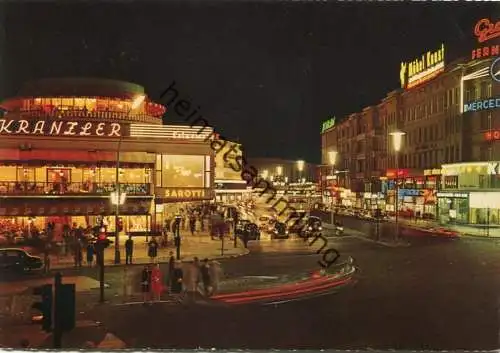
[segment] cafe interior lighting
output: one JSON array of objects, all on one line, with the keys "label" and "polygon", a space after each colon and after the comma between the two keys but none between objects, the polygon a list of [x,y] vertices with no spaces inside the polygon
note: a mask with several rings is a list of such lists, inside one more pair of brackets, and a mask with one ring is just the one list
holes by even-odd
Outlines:
[{"label": "cafe interior lighting", "polygon": [[112,192],[110,195],[111,203],[114,205],[122,205],[125,203],[127,195],[126,193],[120,193],[118,198],[118,192]]}]

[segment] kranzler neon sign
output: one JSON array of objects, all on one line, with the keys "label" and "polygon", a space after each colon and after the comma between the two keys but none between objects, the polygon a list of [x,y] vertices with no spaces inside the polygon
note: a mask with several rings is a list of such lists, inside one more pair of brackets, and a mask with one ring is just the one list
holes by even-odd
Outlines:
[{"label": "kranzler neon sign", "polygon": [[[493,23],[489,19],[485,18],[477,22],[474,28],[474,34],[477,38],[478,43],[484,43],[496,38],[500,37],[500,21]],[[483,58],[487,57],[500,55],[500,45],[496,44],[477,48],[472,50],[472,60]]]}]

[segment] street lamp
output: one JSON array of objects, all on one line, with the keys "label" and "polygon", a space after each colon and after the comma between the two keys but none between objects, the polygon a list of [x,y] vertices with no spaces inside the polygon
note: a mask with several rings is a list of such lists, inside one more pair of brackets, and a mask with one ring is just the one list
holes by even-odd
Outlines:
[{"label": "street lamp", "polygon": [[[120,257],[119,236],[119,232],[118,228],[119,222],[119,207],[123,198],[125,202],[126,194],[121,194],[119,177],[120,171],[120,156],[121,146],[123,135],[120,135],[118,143],[117,152],[117,157],[115,175],[116,192],[114,197],[116,198],[113,203],[113,195],[111,198],[112,203],[116,205],[115,212],[115,256],[114,263],[118,265],[121,261]],[[146,97],[145,95],[137,95],[131,103],[131,107],[127,114],[127,118],[132,111],[140,107],[140,106],[144,101]]]},{"label": "street lamp", "polygon": [[302,178],[302,173],[304,168],[305,162],[302,160],[298,160],[297,163],[297,168],[299,172],[299,183],[301,182]]},{"label": "street lamp", "polygon": [[407,134],[402,131],[395,131],[390,133],[392,137],[393,146],[395,153],[396,174],[395,197],[395,202],[396,224],[396,240],[398,239],[399,233],[398,210],[399,187],[398,179],[399,175],[399,153],[401,149],[403,136]]},{"label": "street lamp", "polygon": [[[329,153],[328,151],[329,163],[331,165],[332,179],[332,185],[333,183],[333,179],[335,175],[334,170],[335,165],[338,152],[336,151],[330,151]],[[330,192],[331,202],[331,223],[332,225],[335,224],[334,215],[334,207],[333,196],[332,192]]]}]

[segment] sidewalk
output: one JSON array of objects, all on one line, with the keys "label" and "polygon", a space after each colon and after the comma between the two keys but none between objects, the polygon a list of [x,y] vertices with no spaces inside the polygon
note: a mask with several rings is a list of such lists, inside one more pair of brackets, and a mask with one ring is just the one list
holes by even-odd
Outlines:
[{"label": "sidewalk", "polygon": [[[222,240],[212,240],[210,236],[207,232],[200,234],[182,236],[181,251],[181,260],[192,260],[193,257],[197,257],[201,260],[205,258],[214,259],[235,257],[245,255],[249,253],[248,249],[244,248],[242,242],[238,239],[236,248],[234,248],[234,241],[227,238],[224,239],[224,251],[221,250]],[[145,235],[140,237],[133,237],[134,242],[133,261],[134,264],[143,264],[152,262],[148,256],[148,249]],[[51,269],[61,268],[65,268],[74,266],[74,259],[72,255],[60,256],[51,255]],[[168,262],[170,252],[176,253],[176,248],[173,243],[172,237],[169,237],[169,243],[167,247],[158,249],[157,263]],[[115,265],[114,261],[115,253],[115,247],[112,243],[105,251],[104,256],[106,266]],[[120,250],[121,264],[125,264],[125,250],[124,245],[126,238],[125,236],[120,236]],[[82,266],[86,266],[86,254],[84,249]]]},{"label": "sidewalk", "polygon": [[[403,224],[409,227],[420,228],[442,228],[460,233],[461,236],[483,237],[486,238],[500,238],[500,227],[496,226],[478,225],[474,226],[470,225],[440,225],[437,221],[423,220],[419,220],[417,221],[405,219],[399,219],[398,221]],[[390,220],[393,222],[396,220]]]}]

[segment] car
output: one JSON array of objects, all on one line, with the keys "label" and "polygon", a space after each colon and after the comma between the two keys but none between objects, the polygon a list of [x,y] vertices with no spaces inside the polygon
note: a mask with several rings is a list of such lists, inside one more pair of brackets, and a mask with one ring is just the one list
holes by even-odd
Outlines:
[{"label": "car", "polygon": [[251,221],[245,219],[241,219],[240,221],[239,219],[235,226],[235,234],[239,235],[243,232],[246,225],[252,222],[249,222]]},{"label": "car", "polygon": [[289,237],[289,232],[285,223],[281,222],[276,222],[273,229],[271,233],[271,238],[274,239],[288,239]]},{"label": "car", "polygon": [[260,230],[267,230],[269,223],[271,219],[269,216],[267,216],[263,215],[265,216],[260,216],[258,220],[257,224]]},{"label": "car", "polygon": [[246,222],[241,225],[241,228],[236,231],[235,234],[242,239],[246,238],[248,240],[260,240],[260,232],[259,227],[254,223],[250,222]]},{"label": "car", "polygon": [[4,271],[23,272],[39,269],[43,268],[43,262],[41,258],[37,256],[33,256],[26,251],[22,249],[18,248],[5,248],[0,250],[0,270]]},{"label": "car", "polygon": [[309,231],[317,232],[322,230],[322,223],[320,218],[318,217],[312,216],[307,219],[307,223],[306,224]]}]

